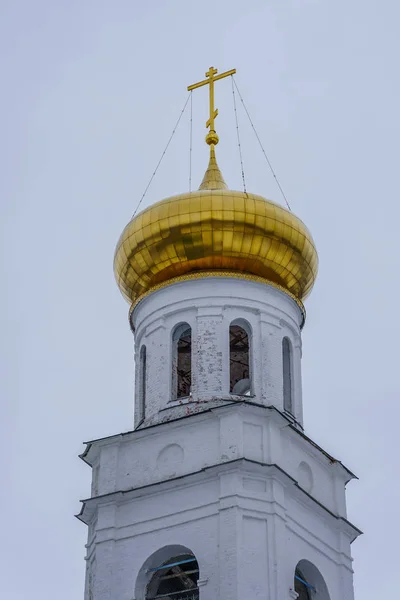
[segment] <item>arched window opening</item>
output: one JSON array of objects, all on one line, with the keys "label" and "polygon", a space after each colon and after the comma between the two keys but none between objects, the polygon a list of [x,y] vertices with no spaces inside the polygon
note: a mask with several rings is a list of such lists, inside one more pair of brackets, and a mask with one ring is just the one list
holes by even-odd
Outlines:
[{"label": "arched window opening", "polygon": [[318,598],[318,600],[330,600],[330,596],[324,579],[319,570],[310,561],[303,559],[296,564],[294,579],[294,588],[298,595],[298,600],[311,600],[314,598]]},{"label": "arched window opening", "polygon": [[248,332],[242,327],[236,324],[231,324],[229,331],[230,337],[230,393],[241,395],[251,395],[250,367],[250,344]]},{"label": "arched window opening", "polygon": [[313,588],[306,580],[304,576],[300,570],[296,568],[295,573],[294,584],[294,588],[298,595],[297,600],[311,600],[311,596],[310,592]]},{"label": "arched window opening", "polygon": [[168,600],[199,600],[198,580],[199,578],[199,567],[196,558],[191,554],[183,554],[169,558],[159,566],[152,569],[153,574],[147,587],[146,596],[146,600],[155,600],[159,599]]},{"label": "arched window opening", "polygon": [[139,396],[140,408],[139,406],[140,413],[139,418],[142,420],[145,416],[146,392],[146,375],[147,377],[146,368],[146,346],[143,345],[141,348],[140,353],[139,379]]},{"label": "arched window opening", "polygon": [[177,327],[173,335],[172,371],[172,400],[188,397],[191,391],[191,365],[192,359],[191,328],[187,324],[183,324]]},{"label": "arched window opening", "polygon": [[293,386],[292,369],[292,357],[291,344],[288,338],[284,337],[282,341],[283,374],[283,388],[284,410],[289,412],[293,414],[293,395],[292,390]]}]

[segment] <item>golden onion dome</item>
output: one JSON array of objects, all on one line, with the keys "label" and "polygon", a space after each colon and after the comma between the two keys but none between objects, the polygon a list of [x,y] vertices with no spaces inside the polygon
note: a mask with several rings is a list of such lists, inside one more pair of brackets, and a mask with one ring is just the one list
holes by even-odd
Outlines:
[{"label": "golden onion dome", "polygon": [[144,295],[159,287],[178,280],[215,275],[221,275],[254,278],[279,287],[301,302],[311,290],[317,274],[318,260],[316,249],[310,233],[302,221],[289,211],[269,200],[257,195],[228,189],[216,162],[213,142],[210,146],[210,160],[208,168],[198,191],[177,195],[160,201],[146,209],[132,219],[125,228],[117,245],[114,261],[114,269],[117,282],[122,294],[131,304],[135,304]]}]

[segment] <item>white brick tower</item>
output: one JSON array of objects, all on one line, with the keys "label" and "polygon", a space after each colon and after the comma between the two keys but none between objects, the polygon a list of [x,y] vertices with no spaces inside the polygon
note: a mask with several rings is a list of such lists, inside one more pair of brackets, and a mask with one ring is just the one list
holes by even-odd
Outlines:
[{"label": "white brick tower", "polygon": [[[293,214],[260,196],[228,190],[215,160],[216,135],[213,118],[209,120],[210,163],[199,191],[166,199],[141,212],[126,227],[116,248],[115,269],[119,287],[131,304],[130,320],[135,340],[135,430],[88,443],[82,457],[93,469],[92,496],[84,501],[78,517],[89,526],[85,600],[290,600],[354,600],[350,545],[360,532],[346,516],[345,486],[355,475],[306,436],[303,427],[301,381],[301,331],[305,315],[302,301],[314,283],[317,270],[317,257],[313,241],[304,224]],[[210,68],[206,75],[212,98],[216,70]]]}]

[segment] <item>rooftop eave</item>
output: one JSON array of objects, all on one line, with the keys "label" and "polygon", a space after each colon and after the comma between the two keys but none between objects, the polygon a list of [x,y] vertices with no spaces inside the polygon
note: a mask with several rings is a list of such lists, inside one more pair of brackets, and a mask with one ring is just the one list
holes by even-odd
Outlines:
[{"label": "rooftop eave", "polygon": [[188,480],[199,476],[205,480],[217,470],[233,469],[232,467],[242,468],[246,465],[257,472],[259,469],[274,469],[279,477],[286,482],[292,483],[298,491],[302,498],[311,503],[318,510],[323,514],[328,515],[336,519],[342,529],[350,539],[351,543],[360,535],[362,535],[362,531],[345,518],[333,512],[325,506],[313,496],[300,487],[294,478],[276,464],[268,464],[243,458],[238,458],[227,462],[209,466],[197,471],[166,480],[134,488],[130,488],[93,497],[81,500],[82,504],[80,512],[74,516],[88,526],[98,506],[110,503],[118,503],[132,499],[152,490],[156,491],[167,490],[177,485],[181,481]]},{"label": "rooftop eave", "polygon": [[138,435],[146,435],[151,429],[155,432],[158,428],[187,419],[200,419],[210,415],[214,412],[218,412],[230,406],[252,406],[271,411],[279,418],[284,419],[291,429],[306,440],[312,447],[324,456],[333,464],[342,471],[345,484],[354,479],[359,479],[353,472],[340,461],[328,453],[309,437],[304,432],[296,423],[285,414],[272,405],[267,406],[248,400],[237,401],[237,400],[221,406],[207,409],[195,415],[185,415],[162,423],[158,423],[137,429],[84,442],[86,446],[85,450],[79,456],[85,463],[92,467],[98,458],[101,447],[107,445]]}]

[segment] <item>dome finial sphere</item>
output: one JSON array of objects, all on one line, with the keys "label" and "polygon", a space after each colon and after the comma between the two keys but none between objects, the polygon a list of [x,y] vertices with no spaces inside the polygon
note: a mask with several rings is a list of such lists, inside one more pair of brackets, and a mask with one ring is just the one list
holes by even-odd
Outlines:
[{"label": "dome finial sphere", "polygon": [[219,138],[216,132],[214,131],[210,131],[206,136],[205,140],[208,145],[217,145],[219,141]]}]

